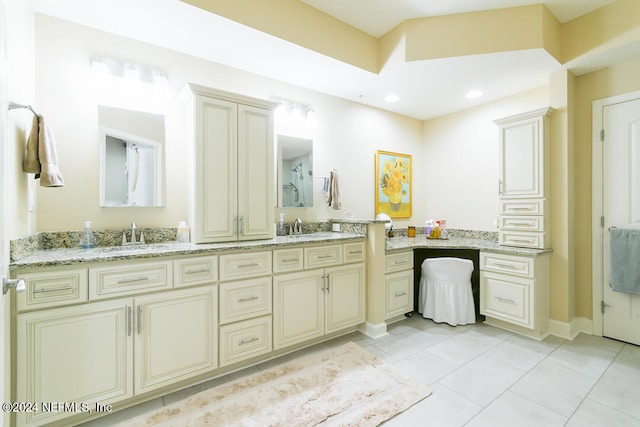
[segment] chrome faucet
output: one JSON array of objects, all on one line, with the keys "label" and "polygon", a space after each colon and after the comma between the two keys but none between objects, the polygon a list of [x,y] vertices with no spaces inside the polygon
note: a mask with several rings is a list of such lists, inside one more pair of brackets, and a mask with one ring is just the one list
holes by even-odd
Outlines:
[{"label": "chrome faucet", "polygon": [[132,222],[131,227],[131,241],[127,241],[126,234],[126,232],[123,232],[122,243],[122,245],[128,245],[145,244],[145,241],[143,232],[140,233],[140,238],[138,242],[136,239],[136,232],[137,228],[135,222]]},{"label": "chrome faucet", "polygon": [[301,235],[302,233],[302,222],[300,218],[297,218],[294,222],[291,228],[291,230],[292,234],[297,235]]}]

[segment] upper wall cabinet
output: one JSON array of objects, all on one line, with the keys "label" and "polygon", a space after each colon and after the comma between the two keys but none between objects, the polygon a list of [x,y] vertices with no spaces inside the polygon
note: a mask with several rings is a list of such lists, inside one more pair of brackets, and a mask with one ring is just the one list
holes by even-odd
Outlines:
[{"label": "upper wall cabinet", "polygon": [[547,248],[549,243],[548,211],[549,207],[548,136],[548,117],[553,111],[550,107],[494,121],[499,125],[500,160],[499,192],[500,200],[499,238],[502,245],[538,248]]},{"label": "upper wall cabinet", "polygon": [[273,115],[274,103],[189,84],[190,94],[190,113],[194,152],[192,158],[193,201],[190,206],[194,240],[197,243],[263,239],[273,237],[275,196],[274,185],[274,146]]}]

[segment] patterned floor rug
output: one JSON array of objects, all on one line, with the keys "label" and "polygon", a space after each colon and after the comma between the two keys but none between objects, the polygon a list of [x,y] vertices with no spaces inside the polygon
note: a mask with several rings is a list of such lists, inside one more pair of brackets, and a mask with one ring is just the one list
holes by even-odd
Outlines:
[{"label": "patterned floor rug", "polygon": [[261,427],[270,426],[376,426],[402,412],[431,394],[431,390],[397,373],[390,367],[354,343],[348,343],[333,349],[308,355],[241,379],[204,391],[152,413],[146,413],[127,421],[126,426],[257,426]]}]

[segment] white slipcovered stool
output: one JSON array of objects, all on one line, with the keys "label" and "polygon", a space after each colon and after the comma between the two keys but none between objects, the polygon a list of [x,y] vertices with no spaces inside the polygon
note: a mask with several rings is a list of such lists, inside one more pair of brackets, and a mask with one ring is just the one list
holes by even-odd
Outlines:
[{"label": "white slipcovered stool", "polygon": [[475,310],[471,282],[471,275],[474,269],[472,261],[467,259],[451,258],[429,258],[424,261],[421,268],[421,277],[419,291],[418,311],[426,318],[433,319],[436,323],[445,322],[452,326],[476,323]]}]

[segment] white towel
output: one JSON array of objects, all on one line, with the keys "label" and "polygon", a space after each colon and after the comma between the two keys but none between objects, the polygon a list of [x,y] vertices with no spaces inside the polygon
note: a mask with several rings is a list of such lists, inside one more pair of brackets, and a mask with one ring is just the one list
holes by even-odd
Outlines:
[{"label": "white towel", "polygon": [[341,209],[340,193],[339,189],[338,176],[337,171],[333,170],[330,173],[329,184],[329,188],[328,192],[327,203],[335,210]]},{"label": "white towel", "polygon": [[64,186],[64,180],[58,168],[57,154],[55,140],[53,134],[46,124],[42,116],[34,116],[32,123],[32,127],[27,141],[25,157],[23,161],[23,171],[36,174],[36,178],[40,178],[40,185],[46,187],[59,187]]}]

